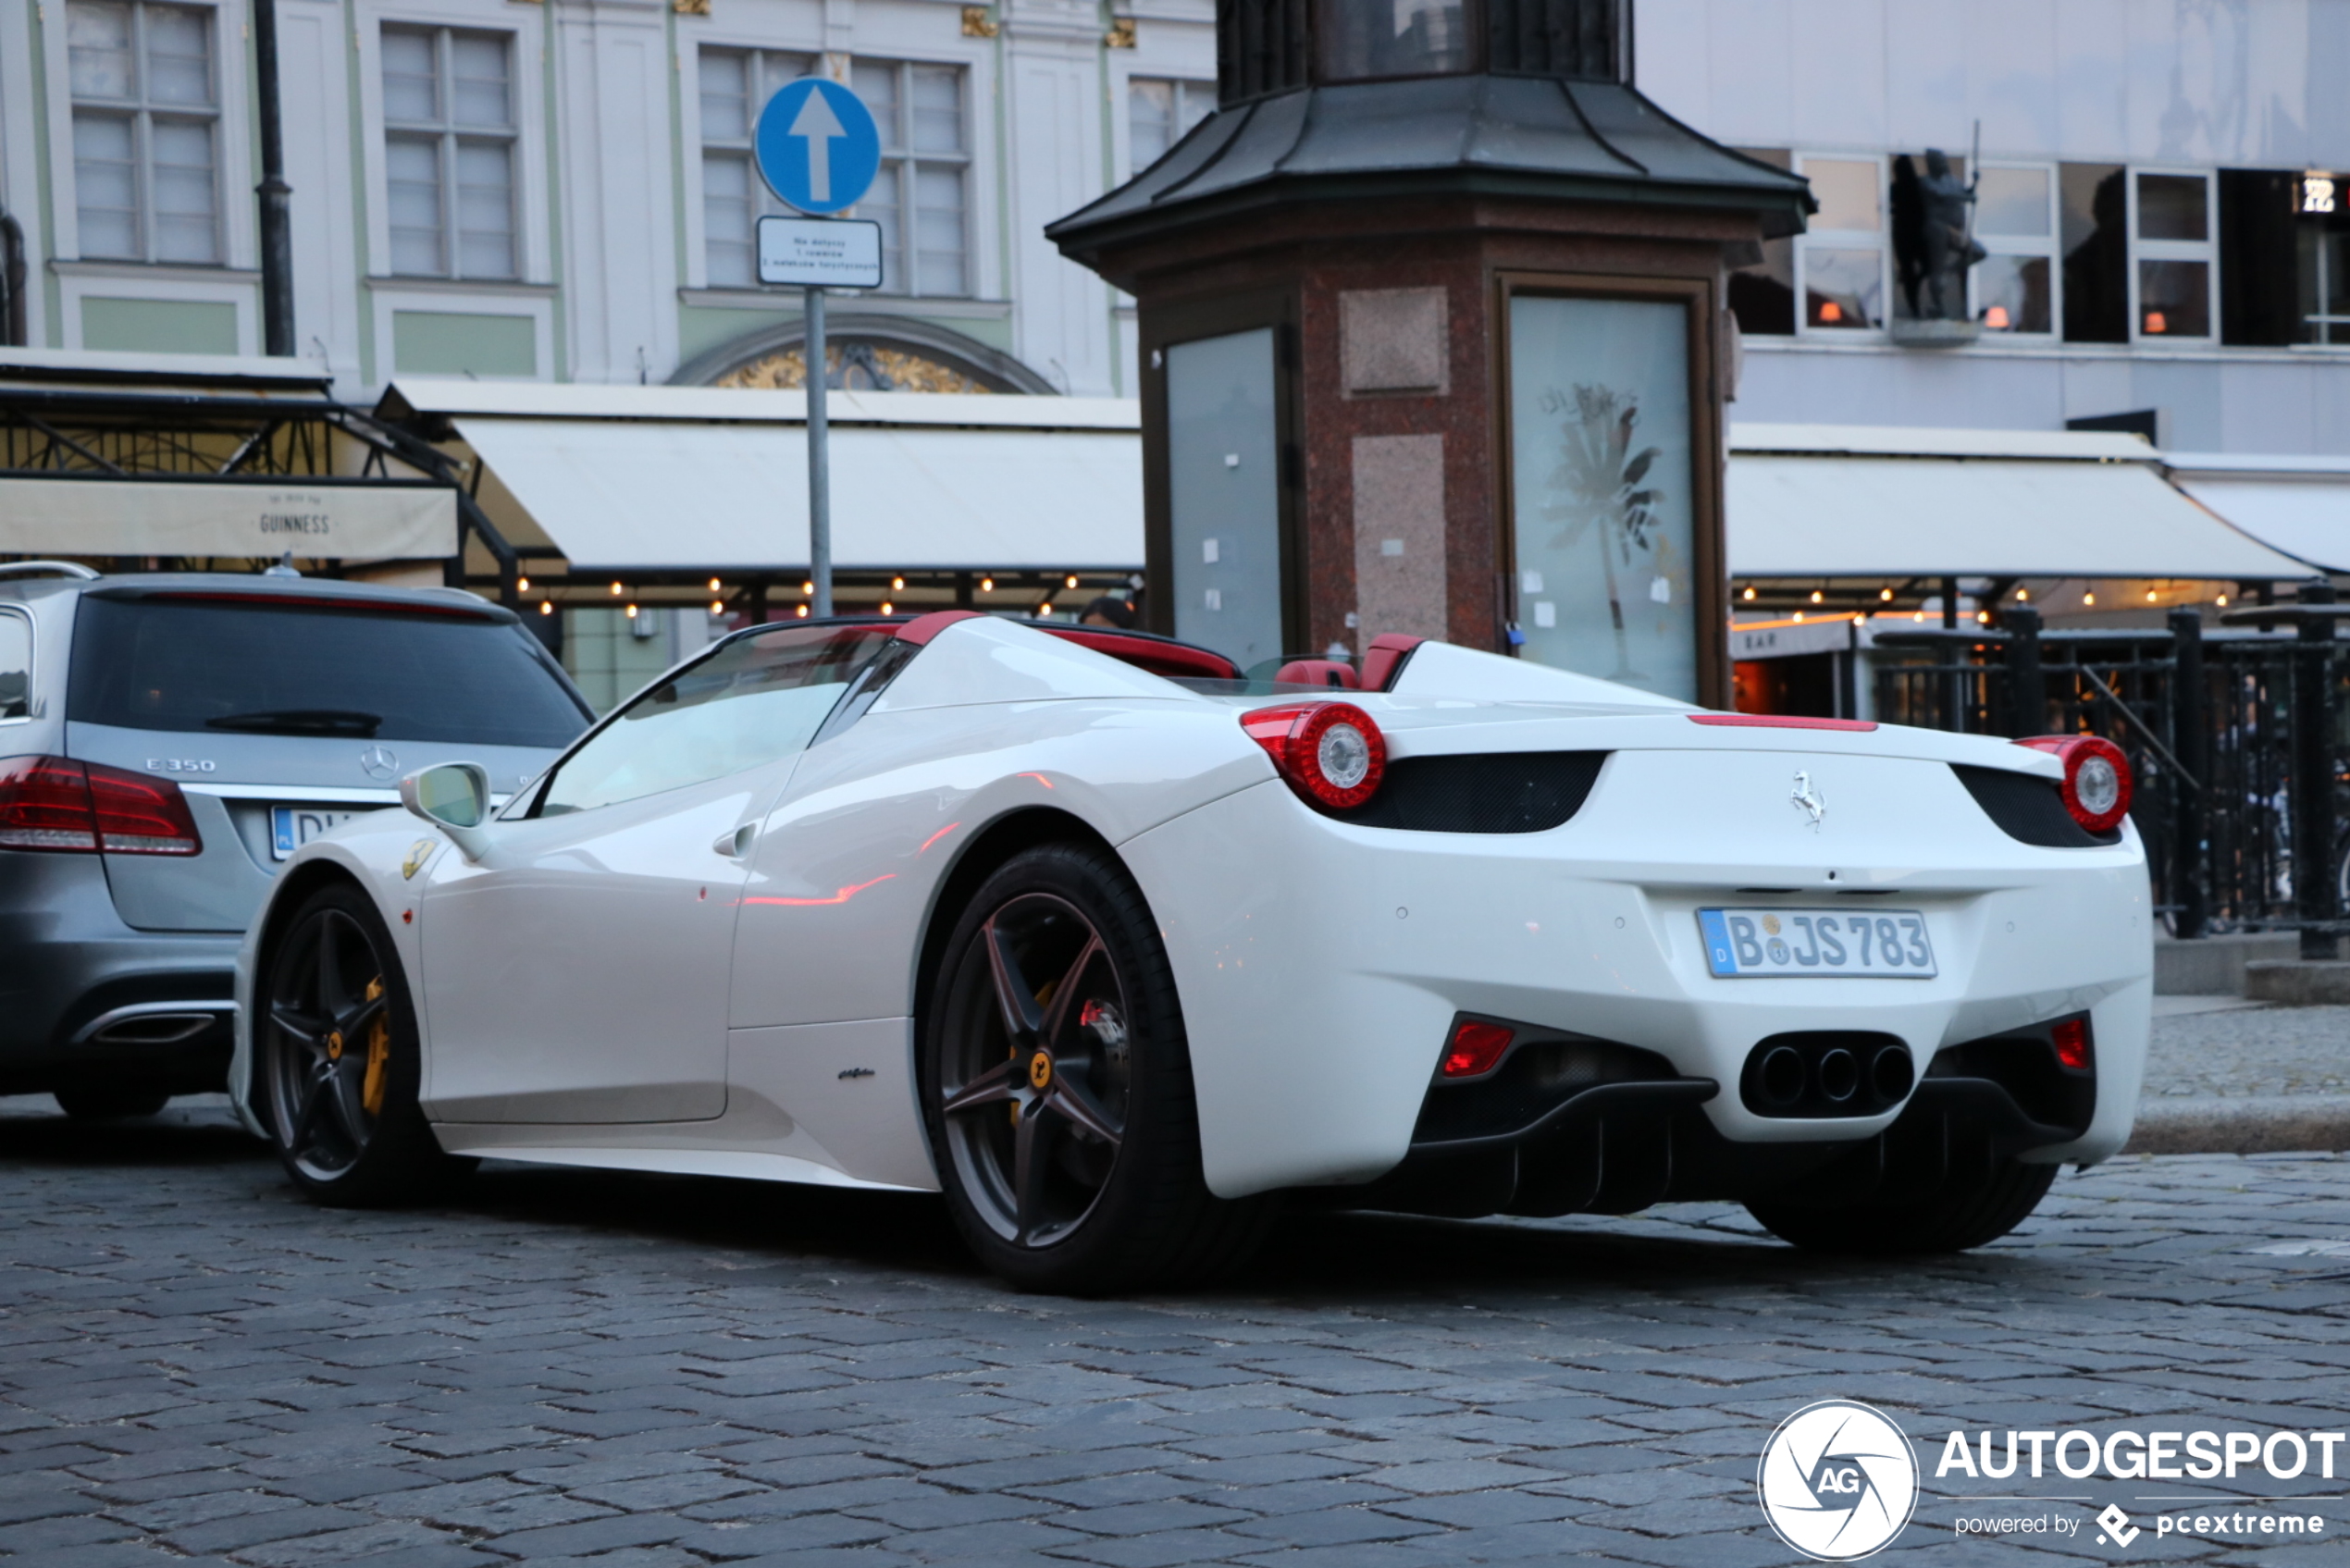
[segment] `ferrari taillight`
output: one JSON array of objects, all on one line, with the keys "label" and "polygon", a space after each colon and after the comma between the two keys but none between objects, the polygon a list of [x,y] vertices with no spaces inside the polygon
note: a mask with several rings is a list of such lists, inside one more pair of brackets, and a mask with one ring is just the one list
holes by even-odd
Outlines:
[{"label": "ferrari taillight", "polygon": [[1375,722],[1365,710],[1351,703],[1328,701],[1292,704],[1254,710],[1241,716],[1244,730],[1268,751],[1283,779],[1308,803],[1325,810],[1344,811],[1363,806],[1377,792],[1386,769],[1384,739]]},{"label": "ferrari taillight", "polygon": [[51,756],[0,760],[0,847],[50,852],[186,855],[200,853],[202,842],[182,792],[172,781]]},{"label": "ferrari taillight", "polygon": [[2064,767],[2059,794],[2069,813],[2087,832],[2101,833],[2114,830],[2127,813],[2133,796],[2133,775],[2123,752],[2109,741],[2092,735],[2074,735],[2028,737],[2016,743],[2056,754]]}]

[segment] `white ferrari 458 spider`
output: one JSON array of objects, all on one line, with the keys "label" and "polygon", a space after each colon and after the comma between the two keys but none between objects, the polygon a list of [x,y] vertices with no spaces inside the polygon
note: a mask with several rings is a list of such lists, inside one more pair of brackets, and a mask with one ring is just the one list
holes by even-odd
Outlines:
[{"label": "white ferrari 458 spider", "polygon": [[1219,656],[1161,637],[949,613],[747,628],[658,679],[501,806],[479,768],[444,764],[403,782],[409,811],[358,818],[293,857],[242,948],[235,1096],[299,1184],[328,1202],[395,1202],[476,1156],[943,1192],[985,1263],[1024,1288],[1094,1290],[1195,1277],[1243,1254],[1278,1203],[1472,1215],[1626,1214],[1667,1199],[1736,1199],[1788,1241],[1842,1251],[1957,1250],[1998,1238],[2033,1210],[2060,1163],[2103,1160],[2128,1136],[2149,1034],[2152,910],[2121,754],[2093,736],[2012,743],[1862,722],[1724,714],[1443,643],[1380,638],[1362,665],[1303,661],[1253,684]]}]

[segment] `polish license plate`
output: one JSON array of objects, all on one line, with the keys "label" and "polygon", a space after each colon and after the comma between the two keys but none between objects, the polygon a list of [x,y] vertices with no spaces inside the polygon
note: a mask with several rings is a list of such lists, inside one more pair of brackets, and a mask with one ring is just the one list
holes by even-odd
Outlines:
[{"label": "polish license plate", "polygon": [[334,827],[365,812],[357,810],[296,806],[276,806],[271,809],[271,851],[273,859],[281,861],[290,858],[303,846]]},{"label": "polish license plate", "polygon": [[1919,910],[1779,908],[1707,908],[1697,911],[1711,973],[1716,978],[1769,978],[1796,977],[1930,979],[1937,972],[1925,919]]}]

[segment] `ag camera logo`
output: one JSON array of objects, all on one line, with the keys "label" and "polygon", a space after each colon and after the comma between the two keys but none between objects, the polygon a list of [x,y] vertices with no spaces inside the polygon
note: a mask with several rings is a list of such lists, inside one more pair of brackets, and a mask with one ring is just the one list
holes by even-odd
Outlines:
[{"label": "ag camera logo", "polygon": [[1779,1426],[1765,1445],[1758,1475],[1759,1498],[1768,1523],[1784,1542],[1807,1557],[1824,1562],[1849,1562],[1873,1555],[1894,1540],[1907,1525],[1918,1500],[1919,1473],[1909,1439],[1888,1417],[1870,1406],[1849,1401],[1823,1401],[1800,1409]]}]

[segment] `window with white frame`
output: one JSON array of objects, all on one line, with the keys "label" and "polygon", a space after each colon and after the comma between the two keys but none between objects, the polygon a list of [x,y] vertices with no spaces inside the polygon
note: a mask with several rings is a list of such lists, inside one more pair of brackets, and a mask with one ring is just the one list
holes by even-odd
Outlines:
[{"label": "window with white frame", "polygon": [[711,288],[749,287],[756,284],[756,220],[761,215],[786,210],[765,187],[756,167],[752,140],[759,114],[776,90],[814,71],[815,56],[799,53],[704,47],[698,59],[706,276]]},{"label": "window with white frame", "polygon": [[860,59],[852,62],[850,86],[875,116],[883,145],[882,164],[869,195],[854,208],[855,216],[879,221],[883,234],[884,290],[924,296],[964,296],[972,293],[969,203],[970,162],[964,70],[957,66]]},{"label": "window with white frame", "polygon": [[2134,333],[2140,340],[2208,340],[2213,336],[2213,245],[2212,181],[2208,174],[2133,170],[2130,193],[2133,248]]},{"label": "window with white frame", "polygon": [[1129,121],[1132,172],[1139,173],[1154,164],[1216,107],[1217,91],[1215,82],[1135,76],[1129,79]]},{"label": "window with white frame", "polygon": [[1986,332],[2048,335],[2056,328],[2057,229],[2056,173],[2052,167],[1986,164],[1978,172],[1973,230],[1987,255],[1973,268],[1973,317]]},{"label": "window with white frame", "polygon": [[1886,172],[1880,157],[1803,155],[1798,170],[1807,179],[1819,209],[1798,244],[1798,293],[1803,302],[1802,330],[1828,333],[1881,328],[1886,321]]},{"label": "window with white frame", "polygon": [[80,255],[155,263],[214,265],[223,260],[218,176],[220,97],[211,8],[127,0],[72,0],[67,8],[68,68]]},{"label": "window with white frame", "polygon": [[515,194],[516,114],[511,34],[432,27],[386,26],[381,36],[387,195],[392,273],[405,276],[512,280],[521,275]]}]

